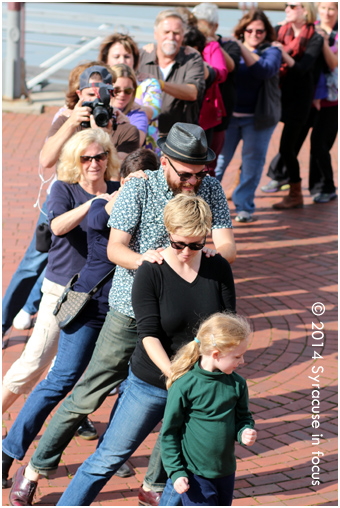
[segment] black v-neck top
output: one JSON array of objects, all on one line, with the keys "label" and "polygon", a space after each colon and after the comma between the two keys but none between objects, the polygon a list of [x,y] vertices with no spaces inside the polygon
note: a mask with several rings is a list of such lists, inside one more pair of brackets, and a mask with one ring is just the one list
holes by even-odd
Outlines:
[{"label": "black v-neck top", "polygon": [[209,258],[203,254],[199,271],[194,281],[190,283],[177,274],[165,261],[161,264],[144,262],[137,271],[133,284],[132,295],[132,302],[136,319],[139,339],[135,350],[131,358],[131,369],[136,376],[146,382],[161,388],[165,389],[165,379],[160,370],[151,360],[146,352],[142,342],[143,338],[150,336],[158,338],[170,358],[174,355],[181,346],[192,341],[201,322],[215,312],[228,311],[235,312],[236,302],[234,282],[232,273],[229,263],[219,255]]}]

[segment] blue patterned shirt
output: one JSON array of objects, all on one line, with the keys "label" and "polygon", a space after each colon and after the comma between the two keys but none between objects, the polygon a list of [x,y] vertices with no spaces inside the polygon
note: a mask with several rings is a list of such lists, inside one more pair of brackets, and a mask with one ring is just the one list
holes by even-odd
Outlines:
[{"label": "blue patterned shirt", "polygon": [[[133,178],[125,184],[112,210],[108,226],[128,233],[132,236],[128,247],[134,251],[142,254],[150,249],[154,250],[160,247],[167,247],[169,243],[168,235],[163,220],[163,211],[166,204],[173,196],[173,192],[169,188],[162,168],[156,171],[145,171],[149,179]],[[232,228],[228,204],[220,183],[214,178],[208,175],[201,183],[197,195],[201,196],[209,205],[212,213],[212,229]],[[109,305],[120,313],[134,318],[131,297],[132,285],[136,271],[117,266],[109,296]]]}]

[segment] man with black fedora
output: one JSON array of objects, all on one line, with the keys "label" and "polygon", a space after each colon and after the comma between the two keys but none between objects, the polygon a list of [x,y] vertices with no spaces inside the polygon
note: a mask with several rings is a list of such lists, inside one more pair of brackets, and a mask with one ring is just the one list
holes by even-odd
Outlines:
[{"label": "man with black fedora", "polygon": [[[40,471],[57,469],[63,451],[70,441],[79,423],[89,414],[99,408],[107,395],[127,377],[129,360],[135,348],[138,337],[135,318],[132,306],[131,297],[132,286],[136,269],[145,261],[163,263],[161,252],[169,243],[168,234],[163,222],[163,211],[166,204],[175,194],[188,192],[200,195],[210,206],[212,213],[212,240],[217,251],[231,263],[235,260],[236,251],[228,205],[220,183],[208,175],[206,164],[215,158],[214,152],[208,148],[205,134],[202,128],[192,124],[176,123],[171,129],[167,137],[159,140],[158,144],[162,151],[160,168],[156,171],[146,171],[147,178],[133,178],[124,185],[113,208],[108,224],[111,228],[108,250],[108,258],[117,264],[109,297],[109,311],[97,341],[91,360],[83,377],[75,387],[71,395],[65,399],[54,416],[59,425],[53,425],[53,434],[47,428],[40,441],[38,449],[34,456],[34,464]],[[205,247],[205,255],[209,256],[215,253]],[[155,477],[155,483],[162,483]],[[155,472],[162,467],[154,467]]]}]

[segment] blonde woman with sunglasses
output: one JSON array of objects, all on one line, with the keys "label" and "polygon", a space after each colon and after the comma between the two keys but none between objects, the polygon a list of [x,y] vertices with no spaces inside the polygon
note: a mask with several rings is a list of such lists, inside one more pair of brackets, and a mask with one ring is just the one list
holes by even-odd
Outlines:
[{"label": "blonde woman with sunglasses", "polygon": [[235,312],[235,293],[233,277],[229,263],[219,255],[207,258],[202,251],[207,235],[210,231],[212,220],[212,214],[208,205],[201,197],[183,194],[179,194],[168,202],[164,209],[164,224],[169,235],[170,246],[162,252],[164,260],[163,264],[143,262],[135,276],[132,292],[132,303],[136,317],[139,340],[130,360],[130,369],[128,377],[121,386],[118,402],[111,414],[110,423],[95,453],[84,462],[59,501],[58,506],[89,506],[122,463],[127,460],[147,436],[162,419],[167,397],[165,378],[170,372],[170,357],[183,345],[192,340],[192,334],[202,320],[216,312],[227,311]]}]

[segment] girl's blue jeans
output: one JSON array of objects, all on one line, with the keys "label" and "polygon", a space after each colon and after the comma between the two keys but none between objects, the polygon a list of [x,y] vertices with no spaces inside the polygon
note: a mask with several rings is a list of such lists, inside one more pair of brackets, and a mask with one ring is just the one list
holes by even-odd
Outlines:
[{"label": "girl's blue jeans", "polygon": [[73,387],[85,370],[91,358],[100,330],[75,323],[61,331],[59,339],[58,350],[55,361],[46,378],[39,383],[29,396],[17,417],[7,436],[2,443],[3,452],[16,459],[22,460],[26,453],[28,448],[39,432],[45,420],[52,410],[65,396]]},{"label": "girl's blue jeans", "polygon": [[232,159],[240,141],[243,140],[242,155],[242,167],[241,171],[240,182],[233,194],[232,199],[235,205],[237,212],[246,211],[252,214],[255,209],[254,199],[255,193],[261,177],[265,161],[269,143],[274,130],[275,126],[259,130],[254,130],[254,117],[235,117],[233,116],[225,133],[225,139],[223,148],[218,160],[215,172],[216,178],[221,181],[225,171]]},{"label": "girl's blue jeans", "polygon": [[81,465],[72,481],[58,502],[58,506],[89,506],[94,500],[100,491],[118,469],[132,454],[161,420],[163,416],[167,397],[167,391],[149,384],[139,379],[130,371],[129,376],[121,386],[119,398],[115,411],[101,442],[94,453]]}]

